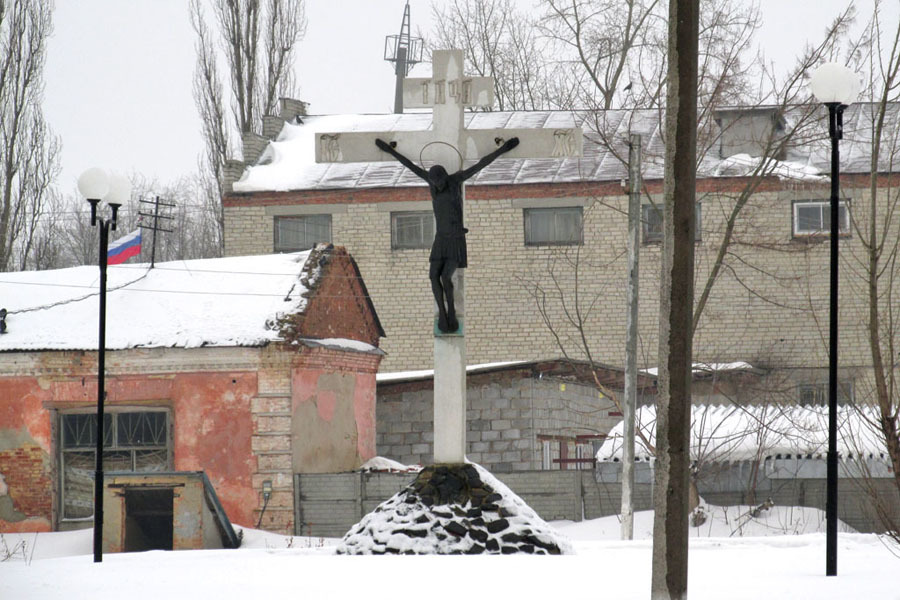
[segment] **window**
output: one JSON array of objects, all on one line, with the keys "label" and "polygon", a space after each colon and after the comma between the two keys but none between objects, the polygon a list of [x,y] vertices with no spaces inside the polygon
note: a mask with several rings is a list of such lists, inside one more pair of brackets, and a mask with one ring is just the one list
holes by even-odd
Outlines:
[{"label": "window", "polygon": [[[831,222],[830,201],[798,201],[793,203],[793,237],[816,236],[824,236],[830,233]],[[847,201],[839,201],[839,233],[847,236],[850,232],[850,222],[849,207]]]},{"label": "window", "polygon": [[[661,243],[664,237],[663,212],[661,205],[646,204],[642,206],[642,239],[644,244]],[[701,202],[695,203],[695,242],[702,240],[701,217]]]},{"label": "window", "polygon": [[[800,406],[823,407],[828,405],[828,383],[805,383],[798,385],[799,398],[798,398]],[[839,405],[852,404],[853,400],[853,381],[838,381],[838,387],[837,400]]]},{"label": "window", "polygon": [[524,209],[525,245],[581,245],[583,240],[582,231],[583,207],[563,207],[561,208],[538,208]]},{"label": "window", "polygon": [[[115,412],[104,414],[104,472],[120,471],[149,472],[166,471],[169,467],[169,437],[168,414],[165,410],[153,411]],[[93,501],[97,429],[97,413],[67,413],[60,416],[60,456],[62,474],[61,501],[63,519],[91,518],[93,514]]]},{"label": "window", "polygon": [[432,211],[408,211],[404,212],[391,212],[391,249],[413,249],[430,248],[434,238],[434,217]]},{"label": "window", "polygon": [[274,217],[274,246],[275,252],[293,252],[307,250],[322,242],[331,242],[331,214],[315,214],[302,216]]}]

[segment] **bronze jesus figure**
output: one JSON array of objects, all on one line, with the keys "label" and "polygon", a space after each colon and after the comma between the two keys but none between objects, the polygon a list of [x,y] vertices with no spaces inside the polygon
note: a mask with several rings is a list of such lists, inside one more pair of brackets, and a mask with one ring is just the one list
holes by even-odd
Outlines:
[{"label": "bronze jesus figure", "polygon": [[516,136],[504,142],[499,148],[482,158],[474,165],[449,175],[442,165],[434,165],[427,171],[418,166],[381,139],[376,139],[375,143],[378,148],[392,155],[402,164],[428,183],[436,222],[435,238],[431,249],[429,275],[433,293],[439,310],[438,327],[443,334],[457,331],[459,326],[455,310],[451,277],[457,268],[467,268],[467,252],[465,235],[468,230],[463,226],[462,203],[462,186],[465,181],[487,166],[502,154],[516,147],[520,141]]}]

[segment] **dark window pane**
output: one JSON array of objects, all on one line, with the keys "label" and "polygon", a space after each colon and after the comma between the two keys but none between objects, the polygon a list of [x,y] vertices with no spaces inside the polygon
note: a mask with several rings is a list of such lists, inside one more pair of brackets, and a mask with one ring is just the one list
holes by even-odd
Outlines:
[{"label": "dark window pane", "polygon": [[[86,413],[84,414],[66,414],[62,416],[63,448],[88,448],[96,446],[96,413]],[[104,416],[104,446],[112,445],[112,417],[107,412]]]},{"label": "dark window pane", "polygon": [[399,249],[430,248],[434,238],[434,217],[430,211],[403,212],[391,213],[392,239],[392,248]]},{"label": "dark window pane", "polygon": [[[831,229],[831,208],[830,201],[806,201],[794,203],[794,235],[822,235],[829,234]],[[850,221],[849,208],[846,201],[840,201],[839,206],[840,233],[847,235],[850,231]]]},{"label": "dark window pane", "polygon": [[331,242],[331,215],[327,214],[309,215],[291,217],[275,217],[274,224],[274,232],[275,238],[274,243],[276,252],[290,252],[310,249],[316,244],[322,242]]},{"label": "dark window pane", "polygon": [[117,415],[117,421],[118,447],[143,446],[164,446],[166,442],[166,412],[136,412],[134,413],[121,413]]},{"label": "dark window pane", "polygon": [[[661,242],[664,237],[664,217],[661,205],[648,205],[642,205],[641,225],[642,227],[642,235],[643,243],[650,243]],[[702,202],[695,202],[695,221],[694,242],[702,241]]]},{"label": "dark window pane", "polygon": [[565,207],[563,208],[545,208],[525,209],[525,241],[527,245],[555,245],[580,244],[582,239],[582,207]]},{"label": "dark window pane", "polygon": [[814,232],[823,230],[823,226],[821,206],[816,205],[810,206],[798,206],[797,211],[797,232]]},{"label": "dark window pane", "polygon": [[642,219],[643,243],[662,241],[664,235],[663,224],[663,214],[660,207],[651,205],[642,205]]}]

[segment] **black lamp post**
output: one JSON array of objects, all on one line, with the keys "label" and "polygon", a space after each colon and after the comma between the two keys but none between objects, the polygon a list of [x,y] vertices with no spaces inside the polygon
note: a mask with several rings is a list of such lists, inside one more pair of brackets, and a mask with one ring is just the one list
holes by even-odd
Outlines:
[{"label": "black lamp post", "polygon": [[826,63],[819,67],[811,77],[810,86],[813,95],[827,106],[829,113],[829,132],[831,143],[830,243],[829,365],[827,478],[826,485],[826,576],[837,576],[838,476],[837,444],[838,334],[838,267],[840,226],[839,193],[839,141],[842,137],[842,117],[844,109],[855,100],[859,87],[859,80],[853,72],[845,66],[834,63]]},{"label": "black lamp post", "polygon": [[[91,226],[99,226],[100,235],[99,254],[100,280],[99,311],[98,372],[98,385],[94,501],[94,531],[93,542],[94,562],[102,562],[103,496],[103,452],[104,430],[105,372],[105,336],[108,238],[110,230],[116,230],[117,213],[120,206],[130,195],[130,183],[123,177],[115,175],[111,177],[99,168],[93,168],[86,171],[79,177],[78,184],[79,190],[91,205]],[[107,219],[97,216],[97,208],[102,199],[110,206],[111,216]]]}]

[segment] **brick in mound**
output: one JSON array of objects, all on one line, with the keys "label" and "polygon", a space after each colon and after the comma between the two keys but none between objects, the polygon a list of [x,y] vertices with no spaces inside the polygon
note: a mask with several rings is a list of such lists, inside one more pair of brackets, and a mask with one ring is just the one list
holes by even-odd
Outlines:
[{"label": "brick in mound", "polygon": [[337,554],[540,554],[555,555],[572,553],[571,545],[544,521],[519,497],[480,466],[469,464],[431,465],[422,470],[414,482],[369,513],[345,535],[336,550]]}]

